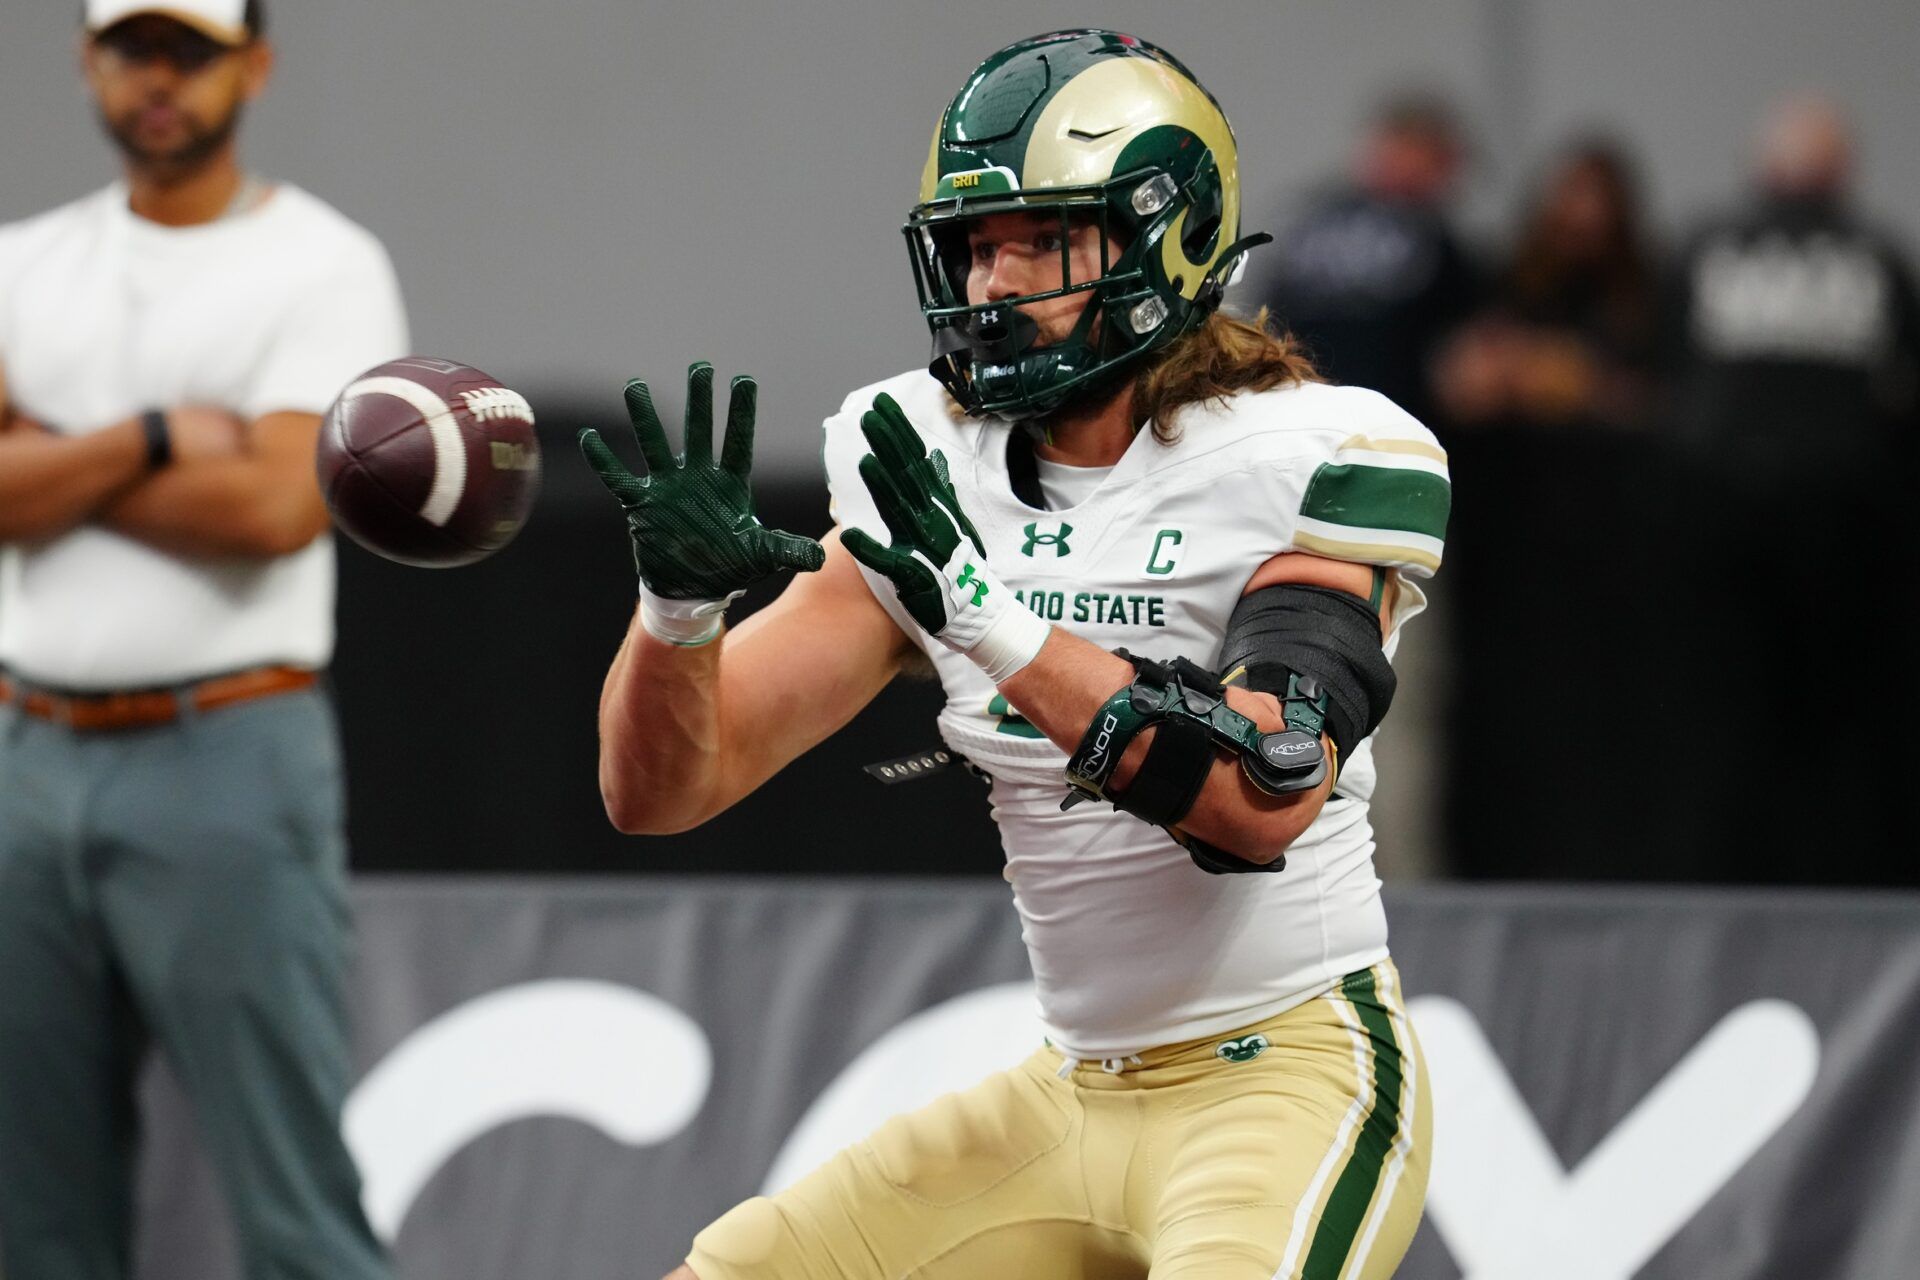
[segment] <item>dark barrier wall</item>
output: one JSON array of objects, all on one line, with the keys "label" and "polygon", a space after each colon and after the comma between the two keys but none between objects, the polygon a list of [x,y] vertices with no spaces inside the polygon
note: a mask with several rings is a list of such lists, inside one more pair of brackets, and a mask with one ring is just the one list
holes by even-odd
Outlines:
[{"label": "dark barrier wall", "polygon": [[[1689,584],[1717,580],[1717,567],[1700,562],[1674,500],[1645,503],[1635,521],[1613,519],[1620,494],[1651,478],[1685,494],[1672,453],[1642,435],[1518,447],[1472,435],[1457,442],[1459,502],[1435,617],[1416,621],[1407,648],[1415,659],[1452,651],[1450,669],[1401,665],[1406,686],[1383,732],[1383,789],[1405,787],[1425,769],[1447,784],[1453,869],[1485,877],[1914,883],[1920,871],[1901,840],[1842,840],[1830,818],[1900,794],[1880,781],[1914,750],[1885,688],[1859,694],[1888,700],[1883,736],[1845,745],[1858,784],[1834,796],[1795,790],[1792,738],[1784,739],[1779,771],[1718,792],[1702,789],[1716,720],[1717,598]],[[400,568],[341,540],[340,645],[333,678],[346,740],[353,858],[361,870],[722,871],[998,875],[1002,862],[982,783],[958,771],[891,788],[873,781],[860,766],[936,745],[937,687],[902,678],[853,722],[710,825],[682,837],[622,837],[608,824],[598,796],[596,712],[600,686],[634,607],[634,572],[620,511],[576,453],[573,431],[591,422],[626,449],[629,434],[611,393],[601,402],[542,406],[544,487],[532,519],[514,544],[483,564],[444,572]],[[828,529],[823,483],[760,478],[758,509],[766,523],[817,536]],[[1729,857],[1718,851],[1765,805],[1771,837]],[[1380,824],[1385,864],[1423,833]],[[784,575],[734,607],[735,622],[786,584]],[[1417,698],[1444,699],[1447,711],[1430,727],[1417,718]],[[1549,601],[1565,595],[1558,607],[1486,609],[1501,598]],[[1558,478],[1535,488],[1514,481],[1529,469]],[[1783,728],[1815,705],[1782,704]]]},{"label": "dark barrier wall", "polygon": [[[661,1274],[676,1261],[693,1231],[740,1198],[786,1181],[881,1120],[1030,1053],[1040,1037],[1015,916],[999,884],[761,880],[374,880],[359,886],[362,953],[357,992],[364,1074],[348,1107],[346,1131],[366,1174],[368,1207],[411,1280],[580,1280]],[[1437,1152],[1426,1218],[1402,1277],[1527,1277],[1531,1280],[1912,1280],[1920,1232],[1920,895],[1487,888],[1399,891],[1388,901],[1396,952],[1433,1082]],[[232,1280],[217,1208],[173,1092],[157,1081],[140,1271],[148,1280]]]}]

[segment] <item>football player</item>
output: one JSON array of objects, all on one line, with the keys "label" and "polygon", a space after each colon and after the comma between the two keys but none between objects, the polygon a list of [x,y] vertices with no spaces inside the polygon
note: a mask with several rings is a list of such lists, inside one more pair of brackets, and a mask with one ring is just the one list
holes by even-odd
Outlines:
[{"label": "football player", "polygon": [[[607,679],[601,709],[603,794],[614,822],[628,832],[680,832],[722,811],[846,721],[921,654],[945,686],[944,740],[987,776],[1050,1039],[1023,1064],[887,1124],[775,1197],[748,1199],[698,1235],[677,1280],[855,1276],[1378,1277],[1391,1273],[1411,1240],[1425,1192],[1431,1119],[1426,1076],[1388,953],[1366,809],[1375,778],[1369,743],[1395,689],[1389,658],[1440,559],[1450,492],[1443,454],[1422,425],[1374,391],[1324,385],[1287,341],[1217,310],[1226,283],[1257,236],[1242,240],[1235,138],[1217,102],[1179,61],[1143,40],[1081,29],[1023,40],[982,62],[941,116],[906,234],[933,343],[932,365],[856,391],[824,426],[837,532],[824,546],[758,524],[747,488],[755,384],[734,380],[724,450],[713,459],[711,367],[691,370],[684,454],[673,454],[642,382],[626,390],[649,475],[633,477],[592,432],[582,448],[626,509],[641,580],[638,614]],[[804,570],[773,604],[728,633],[723,609],[749,582],[782,569]]]}]

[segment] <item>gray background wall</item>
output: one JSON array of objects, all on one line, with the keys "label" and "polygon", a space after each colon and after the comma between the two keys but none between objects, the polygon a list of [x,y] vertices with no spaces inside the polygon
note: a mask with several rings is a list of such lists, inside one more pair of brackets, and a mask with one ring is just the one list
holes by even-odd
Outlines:
[{"label": "gray background wall", "polygon": [[[393,250],[413,313],[417,348],[474,362],[536,396],[614,396],[629,373],[663,381],[673,402],[684,363],[700,356],[763,380],[762,461],[806,474],[817,469],[816,424],[850,389],[920,360],[924,344],[896,226],[913,197],[934,116],[969,67],[992,48],[1036,31],[1097,20],[1163,42],[1194,67],[1226,104],[1241,135],[1252,218],[1340,163],[1357,117],[1379,89],[1408,79],[1449,89],[1473,117],[1484,147],[1467,206],[1482,227],[1501,217],[1528,171],[1570,127],[1598,122],[1622,128],[1647,155],[1651,192],[1668,225],[1736,187],[1754,112],[1777,91],[1814,84],[1835,89],[1860,116],[1867,200],[1910,236],[1920,231],[1920,150],[1910,145],[1920,53],[1920,6],[1905,0],[1669,4],[1666,0],[1383,0],[1072,5],[995,0],[939,5],[850,0],[643,5],[626,0],[405,0],[268,0],[284,65],[247,136],[258,169],[305,184],[378,232]],[[93,188],[113,171],[73,68],[77,0],[8,0],[0,34],[0,221],[22,216]]]}]

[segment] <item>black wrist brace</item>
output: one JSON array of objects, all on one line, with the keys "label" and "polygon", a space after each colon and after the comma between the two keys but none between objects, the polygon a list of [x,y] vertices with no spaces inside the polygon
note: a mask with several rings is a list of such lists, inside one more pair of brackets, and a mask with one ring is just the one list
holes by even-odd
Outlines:
[{"label": "black wrist brace", "polygon": [[[1318,786],[1330,765],[1320,740],[1322,716],[1306,695],[1288,702],[1287,730],[1264,734],[1251,720],[1227,706],[1222,685],[1211,673],[1182,657],[1163,664],[1119,651],[1136,669],[1135,681],[1109,698],[1096,713],[1066,769],[1069,792],[1061,808],[1089,799],[1104,800],[1155,825],[1174,825],[1191,809],[1218,748],[1236,752],[1248,778],[1269,794],[1286,794]],[[1148,726],[1156,727],[1156,738],[1124,794],[1110,793],[1107,783],[1131,739]]]}]

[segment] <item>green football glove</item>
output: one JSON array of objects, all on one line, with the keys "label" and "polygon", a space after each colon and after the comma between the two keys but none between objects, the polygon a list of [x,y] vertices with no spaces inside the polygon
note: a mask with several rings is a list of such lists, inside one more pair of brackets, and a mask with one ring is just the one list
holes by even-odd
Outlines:
[{"label": "green football glove", "polygon": [[861,564],[890,580],[904,608],[919,626],[980,666],[997,683],[1029,664],[1052,630],[988,570],[983,540],[960,506],[944,456],[937,449],[929,455],[917,431],[894,400],[883,392],[862,419],[862,430],[872,451],[861,459],[858,471],[891,535],[891,545],[884,546],[859,528],[842,530],[842,543]]},{"label": "green football glove", "polygon": [[718,466],[713,459],[712,422],[713,368],[704,360],[689,367],[683,455],[673,455],[646,383],[635,378],[625,386],[626,406],[648,473],[644,478],[631,474],[594,428],[583,429],[578,436],[583,455],[625,510],[640,581],[643,625],[657,637],[681,644],[701,644],[719,634],[721,613],[746,587],[782,569],[813,572],[824,564],[824,549],[813,539],[766,528],[755,518],[749,480],[758,385],[743,375],[732,380],[725,443]]}]

